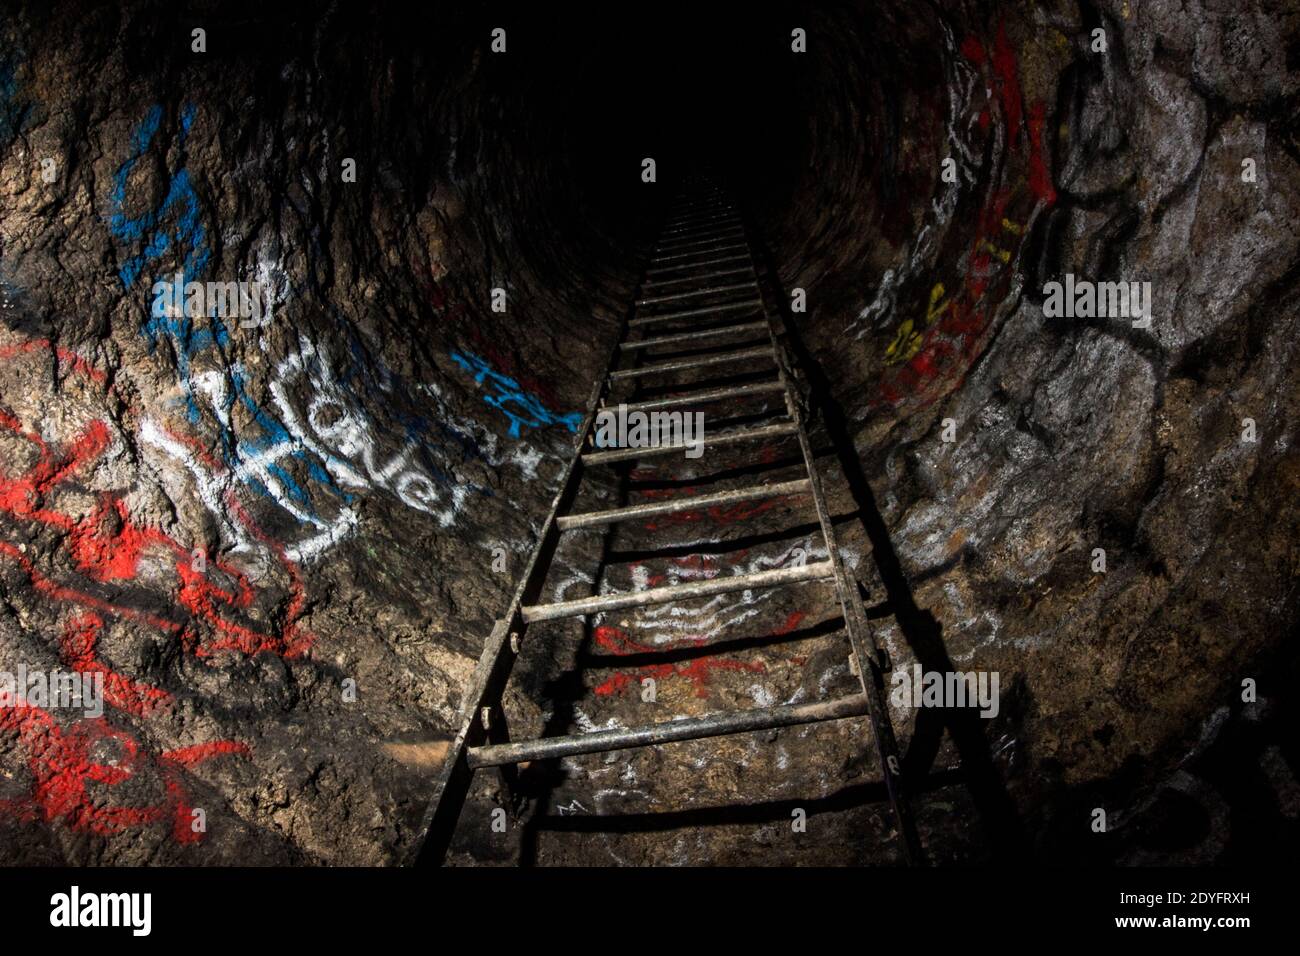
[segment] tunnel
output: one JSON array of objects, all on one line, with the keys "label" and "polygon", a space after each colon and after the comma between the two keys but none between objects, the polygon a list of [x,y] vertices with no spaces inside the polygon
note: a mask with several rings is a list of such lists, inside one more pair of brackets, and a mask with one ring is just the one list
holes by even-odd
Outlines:
[{"label": "tunnel", "polygon": [[[875,686],[897,755],[863,710],[841,719],[477,769],[440,861],[462,866],[1218,864],[1282,858],[1297,848],[1297,454],[1300,233],[1300,17],[1286,0],[956,0],[580,6],[126,1],[119,5],[16,3],[0,23],[0,663],[0,855],[8,865],[401,866],[427,859],[431,812],[465,720],[496,741],[590,734],[770,707],[807,707]],[[530,601],[553,603],[840,561],[847,582],[747,589],[513,628],[502,623],[545,540],[606,378],[645,299],[688,291],[647,277],[679,223],[707,230],[718,208],[732,209],[751,262],[715,268],[728,287],[751,265],[763,316],[748,319],[760,345],[775,322],[793,397],[704,410],[704,453],[585,469],[575,512],[664,503],[803,474],[792,426],[768,441],[710,449],[709,436],[770,425],[797,405],[834,542],[804,495],[658,512],[652,519],[564,532]],[[486,647],[517,656],[488,728],[473,694]],[[928,707],[919,686],[927,675],[969,675],[979,701]],[[738,299],[727,289],[692,299],[697,331]],[[86,679],[76,707],[55,706],[56,674]],[[765,379],[746,365],[707,380],[737,390]],[[703,380],[681,374],[636,396],[662,399]],[[869,644],[845,642],[852,603]]]}]

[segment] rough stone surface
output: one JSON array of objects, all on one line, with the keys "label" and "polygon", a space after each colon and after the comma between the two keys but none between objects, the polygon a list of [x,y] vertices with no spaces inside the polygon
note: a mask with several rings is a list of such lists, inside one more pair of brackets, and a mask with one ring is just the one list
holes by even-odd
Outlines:
[{"label": "rough stone surface", "polygon": [[[673,117],[609,111],[624,39],[569,57],[563,19],[537,14],[512,31],[508,57],[489,56],[479,15],[439,7],[399,26],[364,5],[204,8],[209,53],[190,51],[191,15],[142,1],[119,10],[25,6],[0,23],[0,667],[103,673],[108,707],[99,719],[34,706],[0,709],[0,859],[7,863],[392,864],[405,859],[480,647],[510,597],[574,444],[571,432],[633,295],[642,244],[663,200],[609,185],[644,153],[631,125],[671,129]],[[810,53],[755,83],[786,96],[753,141],[771,153],[730,171],[770,255],[769,297],[806,289],[809,312],[789,315],[807,389],[823,408],[813,431],[839,537],[894,665],[998,672],[1000,713],[986,722],[890,706],[932,860],[969,863],[1022,853],[1057,862],[1233,862],[1296,845],[1293,636],[1297,619],[1297,415],[1300,20],[1285,1],[934,5],[865,1],[805,12]],[[496,773],[480,773],[451,858],[458,864],[898,863],[901,855],[863,720],[529,766],[504,836],[489,826],[506,797]],[[514,736],[562,733],[832,696],[855,686],[828,590],[753,593],[533,628],[506,701]],[[568,537],[546,589],[553,599],[745,572],[820,556],[808,507],[781,500]],[[593,481],[583,509],[751,482],[746,459],[724,455],[684,470],[648,465]],[[261,281],[274,292],[266,323],[154,314],[152,285],[179,272],[196,281]],[[1043,285],[1065,277],[1152,283],[1153,319],[1044,317]],[[787,445],[762,448],[763,481],[794,478]],[[755,13],[733,38],[739,45],[789,27]],[[1111,831],[1094,839],[1088,824],[1093,807],[1107,807]],[[1246,677],[1259,680],[1259,702],[1241,702]]]}]

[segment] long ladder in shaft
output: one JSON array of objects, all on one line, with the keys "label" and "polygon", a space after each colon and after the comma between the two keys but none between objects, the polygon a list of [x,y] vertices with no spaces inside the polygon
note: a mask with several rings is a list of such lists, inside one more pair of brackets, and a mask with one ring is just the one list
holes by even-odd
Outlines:
[{"label": "long ladder in shaft", "polygon": [[[647,268],[634,314],[609,362],[609,372],[593,387],[577,442],[537,544],[506,613],[492,630],[467,690],[461,724],[447,754],[423,822],[425,835],[416,863],[443,864],[476,769],[501,767],[507,780],[520,763],[856,717],[867,716],[906,862],[922,862],[919,839],[902,786],[899,753],[884,700],[883,675],[890,663],[875,643],[856,580],[848,574],[841,559],[792,373],[780,310],[767,309],[743,219],[722,191],[714,188],[669,216]],[[811,581],[831,582],[837,594],[861,692],[833,699],[539,739],[510,741],[502,701],[506,685],[529,626],[533,623]],[[766,394],[783,396],[787,421],[732,430],[706,439],[705,448],[754,445],[776,437],[797,437],[805,478],[588,513],[571,512],[585,469],[685,450],[683,446],[597,450],[594,439],[596,416],[617,389],[648,377],[696,369],[713,372],[752,362],[769,362],[776,378],[739,385],[697,382],[700,390],[628,404],[628,411],[691,407]],[[722,504],[804,494],[812,499],[827,554],[826,560],[637,591],[602,594],[554,603],[537,603],[562,532]],[[726,348],[719,341],[738,334],[752,337],[762,329],[768,334],[766,344],[642,364],[640,354],[655,347]],[[740,300],[716,302],[739,292]]]}]

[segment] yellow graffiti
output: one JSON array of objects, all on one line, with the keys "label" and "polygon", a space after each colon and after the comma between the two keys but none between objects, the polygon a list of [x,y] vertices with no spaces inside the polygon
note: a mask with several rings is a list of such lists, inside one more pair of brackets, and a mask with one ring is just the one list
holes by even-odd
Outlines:
[{"label": "yellow graffiti", "polygon": [[986,239],[981,241],[980,248],[984,251],[989,252],[1005,264],[1009,263],[1011,259],[1011,253],[1007,250],[1001,249],[994,245]]},{"label": "yellow graffiti", "polygon": [[[885,365],[895,365],[908,361],[919,352],[923,344],[924,338],[920,331],[916,330],[914,321],[909,318],[902,323],[885,354]],[[937,281],[931,289],[924,325],[928,329],[946,311],[950,303],[944,298],[945,290],[943,283]]]},{"label": "yellow graffiti", "polygon": [[941,282],[937,282],[931,290],[925,323],[927,328],[933,324],[939,315],[946,310],[948,303],[945,299],[941,302],[945,293],[945,287]]},{"label": "yellow graffiti", "polygon": [[910,318],[905,320],[898,330],[894,340],[886,350],[885,359],[885,365],[895,365],[909,360],[917,354],[922,344],[922,337],[920,333],[914,331],[914,322]]}]

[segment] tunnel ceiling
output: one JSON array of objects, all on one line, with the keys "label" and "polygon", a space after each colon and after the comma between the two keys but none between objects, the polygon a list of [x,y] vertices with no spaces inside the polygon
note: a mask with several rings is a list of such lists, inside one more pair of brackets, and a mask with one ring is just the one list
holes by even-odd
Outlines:
[{"label": "tunnel ceiling", "polygon": [[[1285,1],[1137,0],[1049,4],[880,2],[656,7],[635,18],[614,12],[489,12],[451,3],[401,15],[367,4],[19,4],[0,31],[0,664],[104,674],[106,714],[77,722],[41,709],[0,712],[0,855],[6,862],[397,863],[413,852],[436,765],[481,648],[528,559],[663,215],[687,177],[706,170],[741,203],[784,294],[807,302],[787,313],[824,446],[842,457],[833,503],[856,576],[903,616],[878,631],[898,666],[922,659],[1001,674],[1001,710],[963,740],[896,708],[894,721],[918,771],[961,763],[976,779],[956,814],[939,798],[920,814],[936,859],[974,861],[1014,850],[1047,859],[1206,862],[1235,851],[1232,837],[1197,840],[1197,822],[1159,844],[1138,824],[1099,848],[1069,822],[1101,801],[1140,822],[1180,799],[1196,821],[1235,813],[1213,782],[1223,760],[1272,791],[1294,793],[1293,764],[1271,743],[1216,756],[1242,729],[1241,680],[1295,672],[1282,640],[1297,622],[1295,387],[1300,19]],[[849,734],[798,738],[799,757],[745,776],[735,753],[580,770],[575,799],[590,813],[610,791],[630,811],[772,801],[870,781]],[[885,819],[862,800],[834,806],[814,850],[775,846],[742,825],[675,840],[644,834],[544,842],[542,862],[894,862]],[[762,658],[674,674],[685,714],[771,697],[775,662]],[[160,310],[155,284],[180,274],[188,282],[256,282],[270,294],[264,314],[230,320]],[[1051,313],[1049,283],[1071,281],[1149,283],[1150,320]],[[525,726],[552,716],[556,661],[530,660],[511,700]],[[474,836],[461,862],[512,860],[517,851]],[[576,552],[554,592],[595,587]],[[702,516],[694,541],[723,535]]]}]

